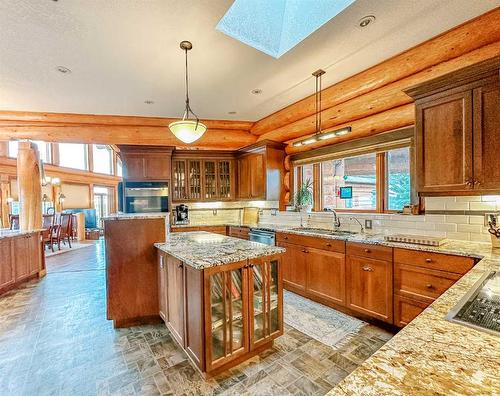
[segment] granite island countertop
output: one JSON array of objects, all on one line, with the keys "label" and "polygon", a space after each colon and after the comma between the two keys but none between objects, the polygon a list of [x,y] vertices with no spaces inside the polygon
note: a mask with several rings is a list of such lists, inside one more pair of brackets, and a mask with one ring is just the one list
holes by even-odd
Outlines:
[{"label": "granite island countertop", "polygon": [[109,215],[102,218],[104,221],[115,220],[127,220],[148,219],[165,218],[170,214],[165,212],[154,212],[152,213],[114,213]]},{"label": "granite island countertop", "polygon": [[236,262],[244,260],[267,256],[286,252],[284,248],[277,247],[226,236],[202,231],[194,232],[170,233],[165,243],[155,243],[155,246],[159,249],[189,265],[197,269],[202,269]]},{"label": "granite island countertop", "polygon": [[43,230],[44,229],[40,229],[25,231],[16,230],[4,229],[0,229],[0,240],[10,238],[17,237],[25,235],[29,235],[35,233],[42,232]]}]

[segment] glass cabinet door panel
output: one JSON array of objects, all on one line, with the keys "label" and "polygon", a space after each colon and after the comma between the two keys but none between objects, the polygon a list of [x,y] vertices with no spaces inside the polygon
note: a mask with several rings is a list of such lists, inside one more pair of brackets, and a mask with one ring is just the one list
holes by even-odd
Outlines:
[{"label": "glass cabinet door panel", "polygon": [[173,164],[174,171],[173,180],[173,196],[174,200],[186,199],[186,163],[183,159],[182,161],[174,161]]},{"label": "glass cabinet door panel", "polygon": [[225,292],[224,277],[224,273],[217,273],[210,276],[210,294],[211,316],[211,335],[212,361],[225,356],[225,316],[226,318],[224,299]]},{"label": "glass cabinet door panel", "polygon": [[216,161],[204,161],[204,184],[205,190],[204,194],[206,199],[211,199],[216,198],[217,194],[216,177]]},{"label": "glass cabinet door panel", "polygon": [[218,193],[220,198],[231,198],[231,178],[230,161],[218,161],[218,173],[219,189]]},{"label": "glass cabinet door panel", "polygon": [[280,330],[279,306],[278,305],[279,301],[278,286],[278,277],[279,271],[278,264],[278,260],[271,260],[269,264],[269,292],[270,330],[271,334],[275,332]]},{"label": "glass cabinet door panel", "polygon": [[243,322],[243,307],[242,274],[243,270],[241,268],[231,271],[231,311],[232,315],[231,322],[232,325],[231,330],[231,341],[232,339],[231,351],[233,352],[243,347],[244,345]]},{"label": "glass cabinet door panel", "polygon": [[255,265],[252,267],[253,289],[253,321],[254,341],[257,341],[265,337],[265,329],[266,323],[265,310],[265,273],[263,265]]},{"label": "glass cabinet door panel", "polygon": [[200,161],[189,161],[189,198],[194,199],[201,199],[201,165]]}]

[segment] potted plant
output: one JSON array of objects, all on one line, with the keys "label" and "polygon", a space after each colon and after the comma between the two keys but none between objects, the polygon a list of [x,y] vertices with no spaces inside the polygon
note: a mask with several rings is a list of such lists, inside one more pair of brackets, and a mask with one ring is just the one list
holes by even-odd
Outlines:
[{"label": "potted plant", "polygon": [[313,184],[311,179],[307,179],[299,188],[295,195],[295,200],[294,198],[296,209],[301,212],[304,213],[310,212],[312,208],[313,198]]}]

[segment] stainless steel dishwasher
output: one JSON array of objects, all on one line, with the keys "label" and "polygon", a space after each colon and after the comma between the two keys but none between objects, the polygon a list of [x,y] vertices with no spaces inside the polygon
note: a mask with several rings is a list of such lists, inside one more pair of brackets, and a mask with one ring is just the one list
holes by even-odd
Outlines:
[{"label": "stainless steel dishwasher", "polygon": [[276,246],[275,233],[274,231],[270,231],[259,229],[250,229],[249,236],[250,241],[253,241],[262,243],[267,245]]}]

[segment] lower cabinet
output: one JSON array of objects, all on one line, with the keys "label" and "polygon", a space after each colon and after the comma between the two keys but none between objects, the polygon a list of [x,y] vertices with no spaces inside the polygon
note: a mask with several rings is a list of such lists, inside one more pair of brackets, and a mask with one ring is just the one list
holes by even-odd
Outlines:
[{"label": "lower cabinet", "polygon": [[352,256],[348,256],[347,261],[346,281],[347,299],[347,307],[351,309],[386,322],[392,323],[393,319],[393,275],[392,262],[364,257]]},{"label": "lower cabinet", "polygon": [[30,276],[30,263],[31,255],[29,251],[29,247],[30,245],[27,236],[20,236],[13,239],[13,255],[15,275],[16,282],[26,279]]},{"label": "lower cabinet", "polygon": [[[159,251],[159,277],[162,273],[161,257],[165,257],[166,267],[166,283],[159,282],[159,296],[165,300],[160,303],[160,316],[162,307],[166,310],[163,315],[166,324],[175,339],[184,349],[191,359],[203,373],[226,369],[244,360],[271,343],[273,339],[283,334],[283,306],[281,260],[280,255],[271,256],[203,269],[199,270]],[[162,292],[162,287],[166,287],[166,293]]]},{"label": "lower cabinet", "polygon": [[13,260],[11,248],[12,246],[11,239],[4,239],[0,241],[0,256],[2,260],[0,264],[0,290],[1,290],[10,286],[15,283],[15,274],[13,264]]},{"label": "lower cabinet", "polygon": [[247,227],[229,226],[228,229],[228,234],[229,236],[247,240],[249,240],[249,228]]},{"label": "lower cabinet", "polygon": [[421,301],[409,298],[396,294],[394,296],[394,323],[396,326],[403,327],[405,326],[418,316],[429,304]]},{"label": "lower cabinet", "polygon": [[167,274],[166,265],[166,255],[162,253],[158,253],[158,285],[159,307],[159,314],[162,319],[167,323],[167,284],[166,286],[167,279],[166,272]]},{"label": "lower cabinet", "polygon": [[227,235],[227,227],[225,226],[201,226],[179,227],[174,227],[176,226],[172,227],[171,231],[175,233],[178,232],[183,232],[204,231],[223,235]]},{"label": "lower cabinet", "polygon": [[284,287],[296,292],[306,292],[306,280],[307,274],[305,257],[304,252],[305,248],[298,245],[291,244],[280,242],[279,246],[287,249],[283,256],[283,279]]}]

